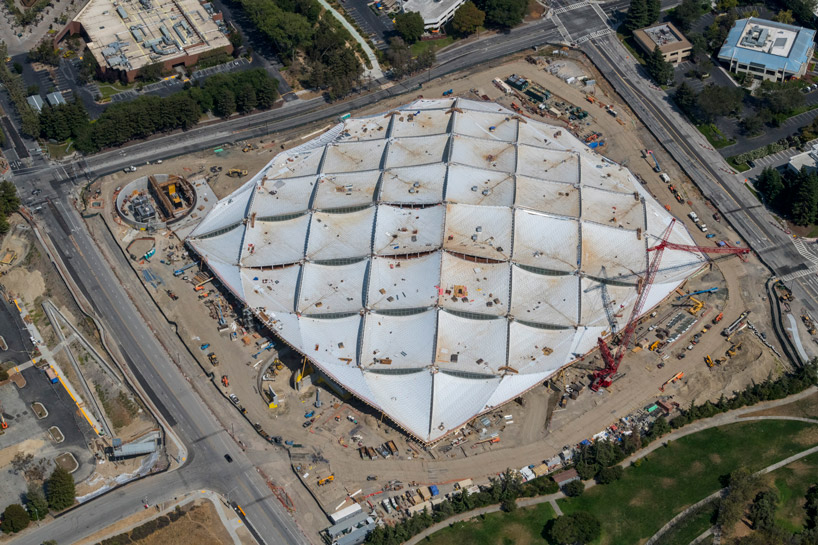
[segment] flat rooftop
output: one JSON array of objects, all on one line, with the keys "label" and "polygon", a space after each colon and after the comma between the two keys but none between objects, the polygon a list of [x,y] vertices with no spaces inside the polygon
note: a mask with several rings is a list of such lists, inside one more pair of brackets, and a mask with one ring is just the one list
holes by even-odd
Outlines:
[{"label": "flat rooftop", "polygon": [[404,0],[402,9],[406,12],[419,12],[424,20],[425,25],[431,24],[437,21],[451,8],[463,2],[463,0]]},{"label": "flat rooftop", "polygon": [[797,73],[810,58],[814,44],[815,30],[756,18],[749,18],[736,21],[719,53],[718,58],[724,61],[737,61],[741,63],[763,66],[769,69],[784,70]]},{"label": "flat rooftop", "polygon": [[790,52],[798,34],[798,28],[784,28],[773,26],[759,20],[756,20],[745,25],[738,42],[738,47],[749,50],[762,52],[782,57],[787,57]]},{"label": "flat rooftop", "polygon": [[88,48],[101,66],[130,71],[149,65],[228,46],[229,42],[223,22],[214,20],[212,6],[192,0],[91,0],[74,19],[81,24],[89,39]]},{"label": "flat rooftop", "polygon": [[635,33],[636,38],[640,41],[645,49],[650,50],[658,46],[663,53],[666,53],[678,50],[688,49],[693,46],[676,27],[670,23],[663,23],[657,25],[637,30]]}]

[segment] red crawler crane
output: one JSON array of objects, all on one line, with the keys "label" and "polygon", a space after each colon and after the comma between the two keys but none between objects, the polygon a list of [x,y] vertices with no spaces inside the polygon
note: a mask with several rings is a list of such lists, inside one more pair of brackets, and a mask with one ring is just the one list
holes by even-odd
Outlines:
[{"label": "red crawler crane", "polygon": [[665,231],[659,244],[648,249],[647,252],[655,252],[645,277],[641,284],[641,288],[626,327],[622,335],[618,350],[614,356],[607,343],[602,337],[598,338],[598,344],[605,366],[604,368],[595,372],[590,388],[594,391],[609,387],[629,346],[644,304],[659,268],[663,253],[665,249],[693,252],[723,254],[746,254],[750,252],[748,248],[725,247],[705,247],[673,243],[668,241],[676,221],[674,217]]}]

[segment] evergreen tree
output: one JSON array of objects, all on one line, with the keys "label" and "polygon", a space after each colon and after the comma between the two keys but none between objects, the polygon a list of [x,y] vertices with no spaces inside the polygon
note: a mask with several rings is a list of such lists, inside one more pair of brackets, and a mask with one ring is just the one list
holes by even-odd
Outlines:
[{"label": "evergreen tree", "polygon": [[30,521],[27,511],[20,504],[11,504],[5,508],[0,525],[0,530],[7,534],[19,532],[27,527]]},{"label": "evergreen tree", "polygon": [[400,13],[395,16],[394,23],[396,32],[409,44],[415,43],[420,39],[424,32],[424,22],[422,16],[417,12],[409,12]]},{"label": "evergreen tree", "polygon": [[648,11],[647,0],[631,0],[628,10],[626,19],[624,23],[624,28],[630,33],[647,25],[648,17]]},{"label": "evergreen tree", "polygon": [[472,34],[480,27],[482,26],[485,20],[485,13],[481,10],[470,0],[468,0],[457,9],[451,22],[452,30],[458,34],[465,36]]},{"label": "evergreen tree", "polygon": [[768,204],[772,204],[776,199],[784,188],[781,175],[777,169],[767,167],[760,174],[755,184],[756,188],[762,195]]},{"label": "evergreen tree", "polygon": [[43,519],[49,512],[48,503],[44,494],[41,486],[31,483],[26,494],[26,507],[31,519],[35,521]]},{"label": "evergreen tree", "polygon": [[73,476],[66,470],[58,466],[46,482],[46,496],[50,507],[55,510],[59,511],[67,508],[74,504],[76,492]]},{"label": "evergreen tree", "polygon": [[646,0],[646,10],[647,14],[646,21],[646,26],[650,25],[658,21],[661,14],[661,0]]},{"label": "evergreen tree", "polygon": [[802,169],[797,178],[797,190],[793,200],[792,215],[793,221],[798,225],[805,226],[815,222],[818,215],[818,177]]},{"label": "evergreen tree", "polygon": [[654,50],[653,53],[646,58],[646,66],[649,73],[656,83],[660,85],[667,85],[673,78],[673,66],[669,62],[665,61],[664,56],[657,45]]},{"label": "evergreen tree", "polygon": [[684,80],[674,93],[674,100],[679,107],[688,117],[693,118],[696,110],[697,100],[697,94]]}]

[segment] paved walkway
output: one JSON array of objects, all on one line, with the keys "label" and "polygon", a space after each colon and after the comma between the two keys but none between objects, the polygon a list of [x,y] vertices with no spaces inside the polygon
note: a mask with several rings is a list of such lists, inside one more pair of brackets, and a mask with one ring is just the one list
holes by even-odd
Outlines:
[{"label": "paved walkway", "polygon": [[342,24],[362,47],[372,65],[372,69],[368,69],[364,68],[363,78],[370,77],[373,81],[383,78],[384,75],[378,63],[377,58],[372,50],[364,39],[345,17],[339,13],[325,0],[318,0],[322,6],[332,13],[335,18],[339,20]]},{"label": "paved walkway", "polygon": [[[748,414],[792,403],[818,392],[818,387],[813,386],[800,393],[783,399],[760,403],[756,405],[717,415],[711,418],[697,421],[667,435],[660,440],[654,441],[647,447],[622,461],[619,465],[626,467],[636,460],[642,458],[670,442],[703,430],[739,422],[767,420],[790,420],[814,423],[818,424],[818,419],[781,416],[744,416]],[[407,541],[404,545],[416,545],[428,536],[457,522],[468,520],[485,514],[501,511],[501,504],[496,504],[459,514],[433,525]],[[562,515],[556,500],[566,497],[560,490],[553,494],[529,498],[521,498],[517,500],[518,507],[524,508],[547,502],[551,504],[557,514]],[[723,488],[691,506],[675,517],[654,535],[645,545],[650,545],[690,511],[722,494]],[[757,474],[768,473],[818,451],[818,445],[760,470]],[[586,491],[596,485],[595,480],[585,481]]]}]

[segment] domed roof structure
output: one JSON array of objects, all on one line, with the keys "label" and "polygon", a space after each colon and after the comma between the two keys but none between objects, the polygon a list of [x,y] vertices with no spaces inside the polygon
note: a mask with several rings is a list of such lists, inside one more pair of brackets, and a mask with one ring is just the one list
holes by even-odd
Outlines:
[{"label": "domed roof structure", "polygon": [[[263,170],[221,202],[197,226],[187,241],[229,290],[248,305],[263,323],[337,382],[423,442],[434,442],[474,417],[522,394],[594,348],[598,337],[625,326],[637,295],[636,286],[648,267],[648,247],[657,242],[672,218],[625,168],[597,154],[565,130],[515,114],[497,104],[457,99],[419,100],[389,113],[345,121],[312,141],[277,155]],[[654,307],[705,262],[701,254],[666,250],[644,309]],[[693,244],[690,234],[678,224],[670,242]]]}]

